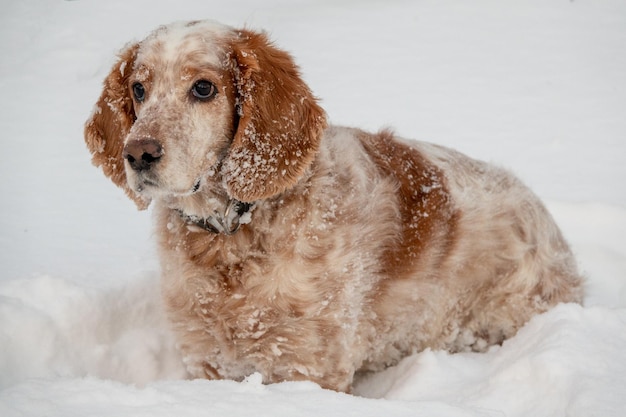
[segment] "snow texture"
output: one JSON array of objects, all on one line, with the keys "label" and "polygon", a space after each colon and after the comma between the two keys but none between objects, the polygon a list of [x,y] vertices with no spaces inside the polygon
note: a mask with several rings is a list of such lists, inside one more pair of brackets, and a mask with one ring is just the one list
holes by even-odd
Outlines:
[{"label": "snow texture", "polygon": [[[184,0],[174,3],[143,0],[95,2],[83,1],[7,0],[0,15],[0,196],[0,416],[169,416],[173,415],[252,416],[590,416],[617,417],[626,415],[626,181],[626,52],[626,3],[620,0],[420,1],[265,1],[215,2]],[[164,23],[208,17],[238,27],[265,28],[280,47],[292,52],[333,123],[357,126],[371,130],[391,125],[400,135],[442,144],[512,169],[544,199],[569,241],[588,280],[585,306],[562,305],[531,320],[515,337],[483,354],[423,351],[384,371],[359,377],[354,395],[333,393],[308,382],[262,385],[257,373],[242,382],[187,380],[160,304],[158,270],[150,213],[141,212],[90,163],[81,132],[118,50]]]}]

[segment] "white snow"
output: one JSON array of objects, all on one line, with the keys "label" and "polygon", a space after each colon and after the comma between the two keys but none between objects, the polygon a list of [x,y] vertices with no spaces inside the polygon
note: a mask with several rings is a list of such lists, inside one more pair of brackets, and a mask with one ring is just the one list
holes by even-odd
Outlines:
[{"label": "white snow", "polygon": [[[621,0],[499,0],[347,1],[263,1],[86,1],[6,0],[0,14],[0,279],[0,416],[169,416],[173,415],[276,416],[625,416],[626,410],[626,188],[626,3]],[[141,212],[91,164],[81,133],[116,54],[129,40],[142,38],[160,24],[202,18],[267,30],[278,45],[292,52],[333,123],[357,126],[372,130],[391,125],[401,136],[436,142],[512,169],[546,201],[571,244],[589,281],[585,306],[563,305],[530,321],[514,338],[482,355],[424,351],[381,373],[363,376],[356,385],[356,396],[326,391],[311,383],[287,383],[263,386],[257,374],[243,382],[187,380],[160,306],[158,272],[150,213]]]}]

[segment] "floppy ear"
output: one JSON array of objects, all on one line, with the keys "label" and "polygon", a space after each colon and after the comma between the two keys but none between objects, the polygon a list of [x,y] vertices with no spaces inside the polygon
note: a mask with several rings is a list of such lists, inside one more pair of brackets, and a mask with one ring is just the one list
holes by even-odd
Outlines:
[{"label": "floppy ear", "polygon": [[266,35],[243,30],[231,45],[231,62],[236,90],[239,120],[232,144],[222,166],[222,178],[230,196],[245,202],[251,202],[278,194],[295,185],[312,162],[318,150],[322,133],[326,125],[325,113],[317,104],[315,98],[300,76],[299,69],[287,53],[276,48],[271,44]]},{"label": "floppy ear", "polygon": [[92,155],[92,163],[103,170],[104,174],[125,191],[128,196],[134,201],[139,209],[146,209],[150,202],[134,192],[127,184],[122,153],[125,139],[136,118],[128,86],[128,78],[132,69],[139,45],[135,43],[128,46],[121,51],[118,60],[105,80],[102,93],[90,117],[85,124],[84,137],[88,148]]}]

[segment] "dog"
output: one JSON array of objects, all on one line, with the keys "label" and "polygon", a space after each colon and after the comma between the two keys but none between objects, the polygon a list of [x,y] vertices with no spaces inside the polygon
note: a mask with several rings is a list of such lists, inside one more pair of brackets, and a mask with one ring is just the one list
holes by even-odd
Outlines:
[{"label": "dog", "polygon": [[144,40],[126,45],[105,81],[103,91],[85,127],[85,140],[94,163],[143,210],[152,202],[162,270],[162,296],[189,374],[194,377],[240,380],[254,372],[262,374],[264,383],[309,379],[326,388],[349,393],[356,371],[380,371],[406,356],[425,349],[480,352],[511,337],[527,320],[559,303],[583,301],[583,281],[571,251],[552,218],[537,197],[509,172],[437,145],[398,138],[388,129],[373,134],[359,129],[331,125],[289,54],[276,47],[265,33],[228,27],[211,21],[193,21],[160,26]]}]

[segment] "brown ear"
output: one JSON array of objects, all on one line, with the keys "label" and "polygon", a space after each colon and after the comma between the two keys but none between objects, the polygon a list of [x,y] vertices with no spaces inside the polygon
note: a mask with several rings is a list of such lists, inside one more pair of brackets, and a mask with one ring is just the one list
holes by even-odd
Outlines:
[{"label": "brown ear", "polygon": [[287,53],[276,48],[271,44],[266,35],[243,30],[239,32],[239,37],[231,43],[231,53],[238,108],[240,119],[229,152],[224,161],[222,168],[224,183],[230,196],[246,203],[276,195],[295,185],[312,162],[318,149],[321,136],[326,124],[325,112],[317,105],[315,98],[300,76],[298,68]]},{"label": "brown ear", "polygon": [[128,196],[136,203],[139,209],[144,209],[148,207],[150,201],[143,198],[130,189],[127,183],[122,154],[125,139],[136,118],[133,108],[133,102],[129,94],[128,79],[131,72],[139,44],[131,44],[121,51],[118,60],[105,80],[103,90],[90,118],[85,122],[84,137],[88,148],[92,154],[92,163],[103,170],[104,174],[125,191]]}]

